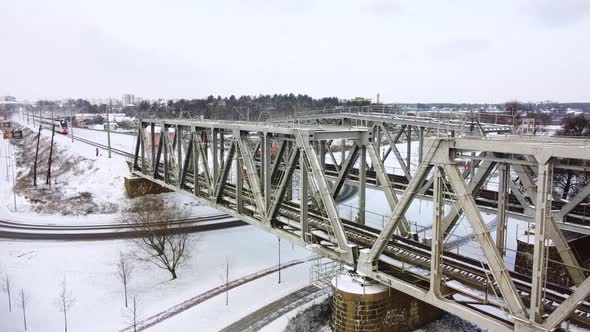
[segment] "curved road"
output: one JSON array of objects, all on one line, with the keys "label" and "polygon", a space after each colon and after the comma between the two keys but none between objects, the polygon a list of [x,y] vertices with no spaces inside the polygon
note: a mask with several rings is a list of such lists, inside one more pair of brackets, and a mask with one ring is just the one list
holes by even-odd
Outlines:
[{"label": "curved road", "polygon": [[[13,239],[42,240],[101,240],[131,238],[142,236],[142,231],[133,228],[125,224],[106,224],[84,225],[77,226],[69,225],[55,225],[51,226],[45,225],[23,224],[7,220],[0,220],[0,238]],[[216,215],[183,219],[170,222],[174,232],[198,232],[229,228],[247,225],[246,223],[235,218],[221,214]]]}]

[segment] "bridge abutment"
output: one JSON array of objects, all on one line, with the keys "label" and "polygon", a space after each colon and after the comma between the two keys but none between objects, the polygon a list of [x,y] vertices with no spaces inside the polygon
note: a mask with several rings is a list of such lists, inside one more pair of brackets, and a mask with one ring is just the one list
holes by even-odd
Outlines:
[{"label": "bridge abutment", "polygon": [[126,194],[131,198],[139,197],[150,194],[158,194],[162,193],[169,192],[172,191],[156,183],[144,178],[135,176],[126,176],[124,179]]},{"label": "bridge abutment", "polygon": [[369,280],[347,275],[339,275],[332,280],[333,293],[331,326],[334,332],[399,332],[412,331],[439,318],[443,314],[441,310],[415,298],[383,285]]}]

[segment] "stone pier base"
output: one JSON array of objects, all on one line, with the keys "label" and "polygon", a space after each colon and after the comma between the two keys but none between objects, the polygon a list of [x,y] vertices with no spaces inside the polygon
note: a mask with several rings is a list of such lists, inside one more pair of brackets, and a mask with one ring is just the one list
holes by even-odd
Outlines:
[{"label": "stone pier base", "polygon": [[130,198],[133,198],[150,194],[157,194],[162,193],[169,192],[172,191],[158,184],[141,177],[131,176],[126,176],[124,179],[125,187],[127,194]]},{"label": "stone pier base", "polygon": [[348,275],[341,275],[334,278],[332,282],[333,294],[331,326],[334,332],[399,332],[412,331],[441,317],[442,311],[426,303],[398,291],[377,283],[369,283]]}]

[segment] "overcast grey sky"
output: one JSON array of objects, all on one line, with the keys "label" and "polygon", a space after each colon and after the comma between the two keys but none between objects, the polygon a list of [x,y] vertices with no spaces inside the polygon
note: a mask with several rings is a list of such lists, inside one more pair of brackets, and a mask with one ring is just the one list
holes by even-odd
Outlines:
[{"label": "overcast grey sky", "polygon": [[195,98],[209,95],[295,93],[305,93],[315,96],[374,97],[378,91],[385,102],[503,102],[511,99],[532,100],[590,101],[590,0],[401,1],[289,0],[284,1],[256,0],[170,0],[166,1],[144,0],[129,1],[117,0],[86,1],[74,0],[0,0],[0,95],[11,94],[20,99],[118,96],[127,92],[150,98]]}]

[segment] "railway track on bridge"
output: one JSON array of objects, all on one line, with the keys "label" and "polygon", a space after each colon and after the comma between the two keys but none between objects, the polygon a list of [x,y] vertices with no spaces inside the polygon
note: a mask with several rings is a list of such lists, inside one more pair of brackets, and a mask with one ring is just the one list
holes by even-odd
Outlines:
[{"label": "railway track on bridge", "polygon": [[[445,251],[443,255],[441,270],[447,281],[445,286],[449,296],[457,294],[480,302],[471,304],[472,308],[479,311],[485,311],[477,305],[492,306],[508,313],[508,308],[501,299],[496,296],[500,292],[487,264],[475,259],[458,254]],[[380,260],[380,270],[385,270],[403,280],[411,283],[427,291],[430,287],[429,278],[429,273],[431,265],[431,249],[429,245],[416,240],[394,235],[386,247]],[[341,218],[348,241],[359,246],[359,249],[372,248],[379,234],[379,230]],[[332,235],[330,222],[318,211],[310,207],[308,211],[308,223],[314,228],[323,232],[313,231],[317,244],[324,246],[332,246],[336,242]],[[546,313],[550,313],[572,294],[574,290],[547,282],[543,303]],[[298,224],[300,207],[299,203],[289,202],[283,202],[278,222],[282,224],[285,231],[300,232],[299,228],[293,226]],[[517,289],[526,305],[529,300],[531,289],[531,277],[518,273],[509,271]],[[590,303],[582,302],[571,316],[571,320],[583,326],[590,326]],[[245,194],[244,201],[249,206],[244,206],[244,210],[248,210],[253,215],[254,203],[249,196]],[[235,198],[235,189],[232,185],[227,187],[226,192],[231,197]],[[224,200],[224,205],[230,207],[236,202]],[[508,323],[512,317],[506,316],[503,320]],[[242,189],[248,194],[248,189]]]},{"label": "railway track on bridge", "polygon": [[[494,297],[500,292],[495,283],[488,277],[490,269],[487,264],[472,258],[449,252],[444,252],[441,269],[448,280],[454,280],[467,287],[454,287],[452,291],[480,301],[484,304],[495,306],[503,310],[508,309]],[[413,283],[426,290],[430,288],[428,275],[431,265],[431,250],[430,246],[415,240],[394,235],[385,249],[383,253],[392,260],[380,261],[380,265],[386,266],[397,277]],[[342,219],[346,234],[349,241],[358,245],[362,248],[368,248],[372,247],[379,234],[379,230]],[[551,312],[574,291],[570,289],[547,282],[544,303],[546,312]],[[524,301],[528,302],[531,286],[531,278],[522,274],[510,271],[516,287]],[[584,326],[590,326],[590,303],[584,301],[571,316],[572,320]],[[327,236],[325,240],[329,241],[330,225],[317,211],[309,209],[309,223],[315,227],[324,230]],[[299,205],[288,202],[282,213],[298,219]],[[472,288],[472,290],[482,292],[485,296],[476,295],[472,292],[467,292],[466,288]]]}]

